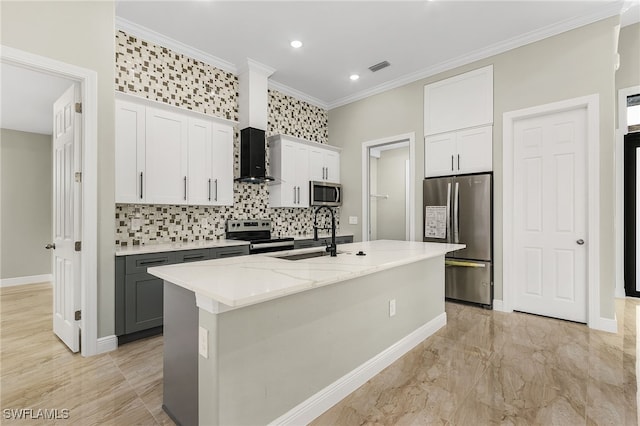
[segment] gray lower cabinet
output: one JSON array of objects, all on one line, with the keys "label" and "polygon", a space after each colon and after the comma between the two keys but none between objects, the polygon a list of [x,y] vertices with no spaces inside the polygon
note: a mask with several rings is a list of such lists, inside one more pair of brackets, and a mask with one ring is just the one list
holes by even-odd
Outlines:
[{"label": "gray lower cabinet", "polygon": [[[319,247],[328,245],[331,241],[331,237],[323,237],[315,241],[313,239],[295,240],[294,243],[294,248],[297,249]],[[353,236],[349,235],[350,236],[336,236],[336,244],[353,243]]]},{"label": "gray lower cabinet", "polygon": [[187,250],[116,257],[115,262],[116,283],[115,290],[115,331],[121,343],[161,333],[163,324],[163,280],[145,272],[149,267],[244,255],[249,255],[249,245],[237,246]]}]

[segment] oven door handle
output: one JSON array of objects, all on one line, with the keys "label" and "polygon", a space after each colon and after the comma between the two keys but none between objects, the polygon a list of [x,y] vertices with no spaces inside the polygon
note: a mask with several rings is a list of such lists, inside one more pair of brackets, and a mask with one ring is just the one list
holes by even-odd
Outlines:
[{"label": "oven door handle", "polygon": [[290,247],[293,249],[294,246],[293,241],[284,241],[280,242],[262,243],[250,244],[250,250],[254,250],[267,248],[284,247]]}]

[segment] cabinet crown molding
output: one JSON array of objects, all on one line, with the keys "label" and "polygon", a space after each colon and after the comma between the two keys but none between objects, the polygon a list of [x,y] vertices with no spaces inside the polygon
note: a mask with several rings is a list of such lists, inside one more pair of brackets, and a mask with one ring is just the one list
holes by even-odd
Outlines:
[{"label": "cabinet crown molding", "polygon": [[115,91],[115,99],[131,102],[133,102],[146,107],[151,107],[164,110],[170,112],[179,113],[189,117],[205,120],[214,121],[223,124],[235,126],[239,123],[234,120],[228,119],[221,117],[205,114],[200,112],[152,100],[139,96],[119,91]]},{"label": "cabinet crown molding", "polygon": [[304,139],[289,135],[283,134],[278,134],[267,137],[267,142],[286,140],[307,145],[308,146],[323,149],[330,150],[338,153],[342,151],[342,148],[331,145],[321,143]]}]

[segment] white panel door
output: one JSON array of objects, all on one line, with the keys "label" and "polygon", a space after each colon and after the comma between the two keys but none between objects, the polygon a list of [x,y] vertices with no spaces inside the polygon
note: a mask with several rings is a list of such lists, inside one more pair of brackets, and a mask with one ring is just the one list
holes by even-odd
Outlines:
[{"label": "white panel door", "polygon": [[456,141],[457,155],[455,159],[455,165],[456,173],[462,174],[471,173],[483,172],[492,170],[492,125],[460,131],[456,133]]},{"label": "white panel door", "polygon": [[75,241],[80,241],[81,184],[75,180],[75,173],[81,171],[80,135],[80,121],[76,119],[75,104],[79,99],[79,88],[74,84],[54,103],[53,168],[54,173],[53,180],[53,222],[54,242],[46,248],[53,248],[53,332],[74,352],[80,351],[80,321],[75,321],[75,312],[80,310],[80,253],[75,251]]},{"label": "white panel door", "polygon": [[186,117],[182,115],[153,108],[146,108],[146,175],[145,180],[146,188],[145,201],[150,204],[187,204],[188,180],[187,172],[188,156],[188,132],[187,127],[188,121]]},{"label": "white panel door", "polygon": [[451,175],[455,174],[455,165],[454,158],[457,154],[456,145],[456,132],[452,132],[431,136],[425,137],[425,177],[430,177]]},{"label": "white panel door", "polygon": [[115,161],[116,166],[115,177],[115,203],[139,203],[144,201],[144,189],[143,185],[145,169],[145,110],[144,106],[126,101],[116,100],[116,110]]},{"label": "white panel door", "polygon": [[280,190],[281,192],[280,203],[273,204],[278,207],[296,207],[297,203],[297,193],[298,183],[296,179],[296,146],[298,145],[291,142],[282,142],[281,145],[280,170],[281,175],[281,185]]},{"label": "white panel door", "polygon": [[213,147],[212,152],[212,175],[211,188],[212,194],[211,199],[211,203],[215,205],[233,205],[234,200],[233,187],[233,146],[234,130],[232,126],[215,123],[213,123],[212,128]]},{"label": "white panel door", "polygon": [[587,255],[586,142],[586,109],[583,108],[521,120],[514,123],[514,244],[515,272],[518,284],[515,297],[514,309],[526,312],[581,322],[587,322]]},{"label": "white panel door", "polygon": [[207,205],[211,204],[212,199],[211,157],[212,159],[212,125],[209,121],[194,119],[188,119],[188,203],[195,205]]}]

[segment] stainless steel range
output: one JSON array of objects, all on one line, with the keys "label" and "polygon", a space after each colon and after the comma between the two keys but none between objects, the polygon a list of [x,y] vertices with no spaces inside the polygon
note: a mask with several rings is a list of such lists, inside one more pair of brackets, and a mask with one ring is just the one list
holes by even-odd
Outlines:
[{"label": "stainless steel range", "polygon": [[246,219],[244,220],[228,220],[226,223],[226,238],[229,239],[241,240],[250,242],[249,250],[250,254],[262,253],[294,249],[294,238],[271,238],[272,221],[268,219]]}]

